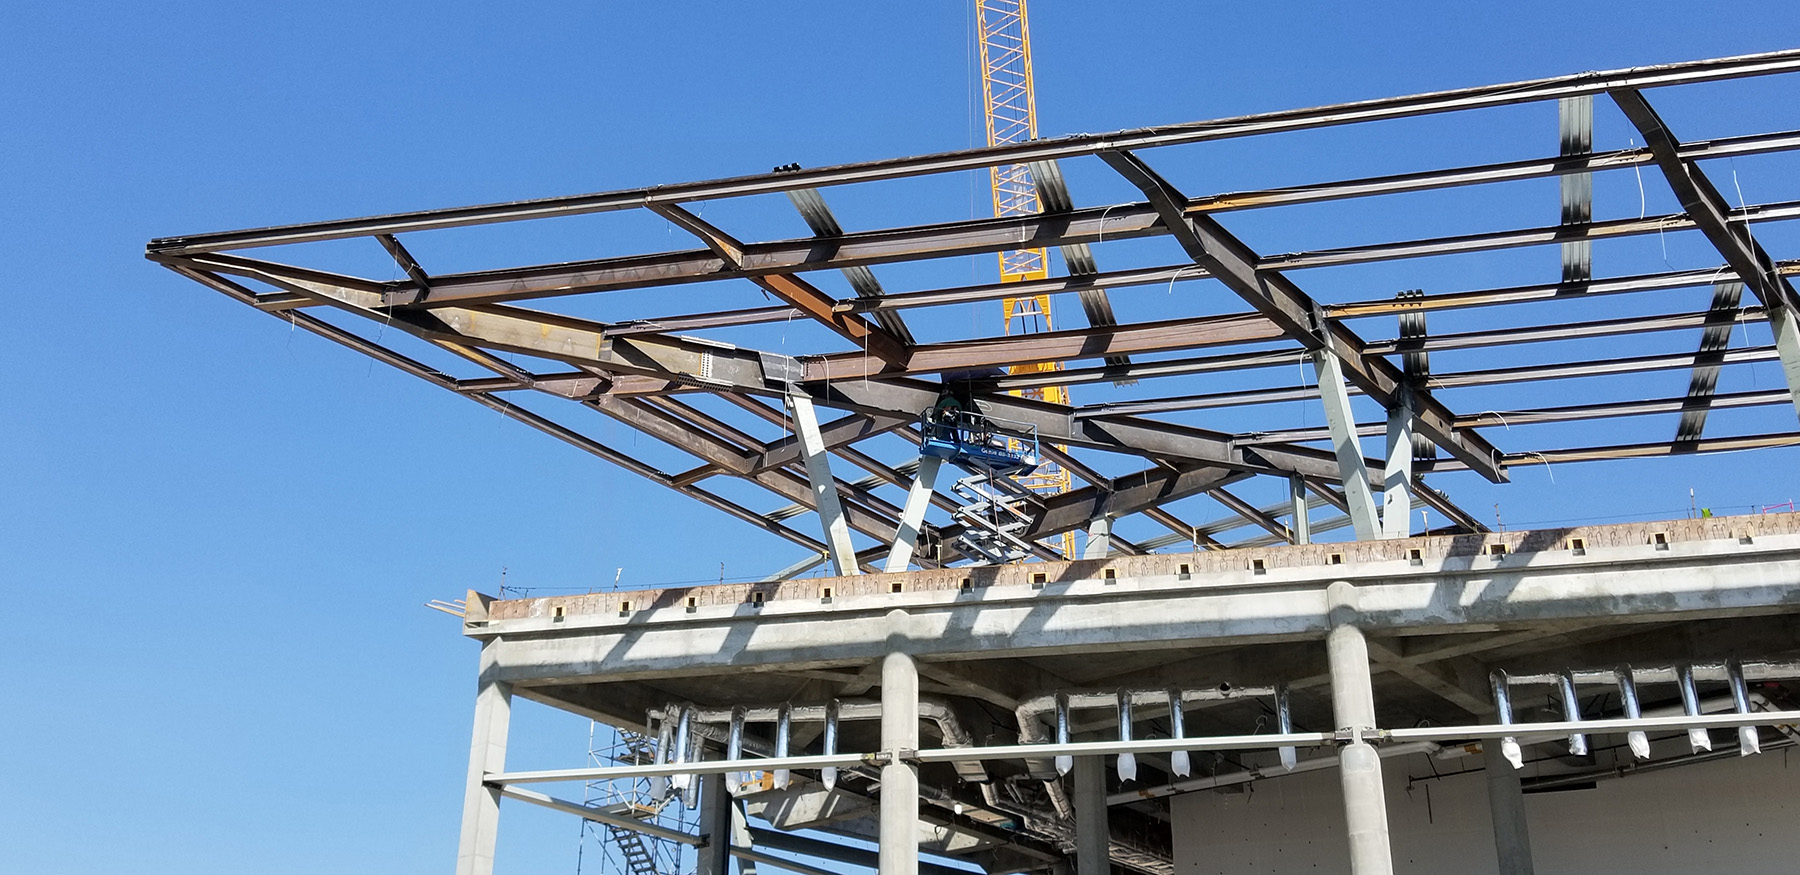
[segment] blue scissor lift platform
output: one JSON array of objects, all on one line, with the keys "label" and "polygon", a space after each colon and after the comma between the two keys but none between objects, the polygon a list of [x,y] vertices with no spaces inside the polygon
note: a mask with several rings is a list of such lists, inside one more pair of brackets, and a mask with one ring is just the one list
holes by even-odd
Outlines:
[{"label": "blue scissor lift platform", "polygon": [[996,477],[1014,477],[1030,473],[1040,465],[1035,429],[1028,427],[1002,432],[993,419],[951,403],[939,405],[921,414],[921,455],[941,459],[971,472]]}]

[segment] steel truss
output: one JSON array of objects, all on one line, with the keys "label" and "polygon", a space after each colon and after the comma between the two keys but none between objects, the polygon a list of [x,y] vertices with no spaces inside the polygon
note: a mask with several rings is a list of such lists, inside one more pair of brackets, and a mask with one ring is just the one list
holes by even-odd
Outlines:
[{"label": "steel truss", "polygon": [[[1318,389],[1279,386],[1196,393],[1211,375],[1291,366],[1307,355],[1390,413],[1388,422],[1338,424],[1368,436],[1398,425],[1420,451],[1409,467],[1370,461],[1359,476],[1381,489],[1383,469],[1409,471],[1414,494],[1466,531],[1482,526],[1422,483],[1425,475],[1467,470],[1499,483],[1513,465],[1800,445],[1800,431],[1726,436],[1705,433],[1707,410],[1793,403],[1792,392],[1714,393],[1722,368],[1779,359],[1792,383],[1800,369],[1791,278],[1800,261],[1776,259],[1751,235],[1754,225],[1800,217],[1800,202],[1730,205],[1699,167],[1702,160],[1800,150],[1797,130],[1683,142],[1661,120],[1644,90],[1800,71],[1800,50],[1596,73],[883,161],[575,196],[155,239],[146,257],[246,304],[465,397],[816,553],[827,541],[791,521],[820,503],[812,481],[830,469],[791,432],[792,399],[839,413],[818,423],[817,447],[867,472],[867,479],[833,478],[843,524],[872,540],[853,561],[873,571],[908,525],[898,504],[877,491],[911,486],[912,460],[892,461],[895,436],[916,443],[915,421],[954,377],[983,414],[1033,430],[1078,482],[1068,494],[1021,496],[1038,556],[1058,558],[1041,540],[1078,529],[1101,532],[1114,550],[1137,554],[1175,543],[1221,548],[1213,534],[1254,525],[1252,544],[1307,528],[1282,509],[1257,510],[1223,489],[1254,474],[1293,479],[1342,509],[1345,476],[1326,429],[1304,427],[1236,433],[1193,427],[1176,414],[1318,397]],[[1151,165],[1154,150],[1228,139],[1592,96],[1608,97],[1641,134],[1645,147],[1592,152],[1591,130],[1565,130],[1563,155],[1223,194],[1183,192]],[[1549,178],[1567,180],[1562,224],[1270,255],[1254,251],[1222,224],[1244,211]],[[1094,206],[1047,200],[1044,213],[846,232],[827,207],[820,189],[1027,164],[1051,169],[1070,159],[1098,159],[1141,194],[1140,202]],[[433,273],[400,236],[623,210],[650,210],[698,242],[691,248],[463,273]],[[921,343],[906,324],[947,306],[1027,295],[1169,286],[1217,282],[1248,309],[1209,314],[1176,298],[1165,318],[1050,331]],[[1564,247],[1563,279],[1534,285],[1334,302],[1313,296],[1291,277],[1297,271],[1546,245]],[[1088,247],[1147,237],[1172,237],[1190,260],[1002,284],[896,290],[876,281],[872,267],[1026,248]],[[1481,386],[1673,369],[1693,373],[1686,397],[1642,400],[1596,397],[1533,410],[1454,409],[1445,397]],[[706,313],[608,321],[537,309],[556,299],[593,299],[581,312],[605,311],[610,292],[737,280],[755,306]],[[1586,247],[1595,241],[1696,231],[1719,253],[1717,268],[1590,277]],[[1590,175],[1643,168],[1661,172],[1683,211],[1631,219],[1593,219]],[[390,255],[401,279],[379,280],[243,254],[254,249],[370,237]],[[814,237],[750,240],[701,217],[706,203],[781,193],[791,198]],[[1605,446],[1540,446],[1521,427],[1496,446],[1481,428],[1679,414],[1676,433],[1638,431]],[[692,466],[671,471],[596,439],[588,419],[545,415],[506,397],[531,392],[620,422],[686,454]],[[1427,335],[1423,313],[1520,304],[1538,312],[1531,327]],[[815,323],[837,339],[813,349],[776,352],[725,342],[734,328],[798,319]],[[1164,391],[1070,407],[1006,394],[1048,384],[1155,381]],[[1422,366],[1426,351],[1528,345],[1532,363],[1503,369],[1432,372]],[[1649,356],[1610,354],[1602,339],[1701,331],[1699,351]],[[1557,301],[1615,295],[1620,316],[1595,323],[1558,319]],[[786,506],[761,510],[706,485],[719,477],[740,478],[778,497]],[[1196,526],[1166,507],[1201,494],[1218,498],[1228,516]],[[1141,513],[1174,535],[1134,543],[1101,522]],[[1767,320],[1776,344],[1727,350],[1733,324]],[[913,559],[926,567],[960,560],[952,524]],[[1645,293],[1704,289],[1688,313],[1657,312]],[[1096,452],[1139,458],[1142,471],[1118,478],[1100,473]],[[719,397],[755,425],[730,422],[695,401],[697,393]],[[818,274],[842,271],[856,295],[839,299],[820,288]],[[1391,338],[1365,339],[1347,323],[1403,322]],[[1057,373],[999,376],[997,368],[1067,361]],[[934,492],[931,504],[954,510],[953,498]]]}]

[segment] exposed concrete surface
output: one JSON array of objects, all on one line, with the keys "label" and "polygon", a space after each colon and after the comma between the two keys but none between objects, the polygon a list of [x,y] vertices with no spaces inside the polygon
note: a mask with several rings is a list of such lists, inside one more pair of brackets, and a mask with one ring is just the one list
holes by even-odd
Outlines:
[{"label": "exposed concrete surface", "polygon": [[[1525,799],[1537,875],[1692,875],[1706,872],[1739,875],[1790,875],[1800,867],[1800,766],[1773,752],[1759,757],[1726,760],[1600,782],[1595,789],[1529,794]],[[1175,798],[1172,811],[1176,875],[1255,875],[1299,872],[1348,875],[1342,802],[1336,776],[1325,770],[1255,783],[1249,793],[1197,793]],[[1424,754],[1385,761],[1386,798],[1396,873],[1403,875],[1495,875],[1499,874],[1489,817],[1485,773],[1480,769],[1437,780]],[[1458,764],[1438,762],[1437,772],[1455,772]],[[1480,757],[1459,761],[1478,767]]]},{"label": "exposed concrete surface", "polygon": [[[822,607],[828,589],[832,605],[852,596],[889,595],[897,582],[905,594],[960,591],[966,579],[971,590],[1013,586],[1058,585],[1101,579],[1109,568],[1118,580],[1178,577],[1186,565],[1193,586],[1244,581],[1269,584],[1316,579],[1328,573],[1351,578],[1404,570],[1388,564],[1397,562],[1416,573],[1503,569],[1520,565],[1520,555],[1568,552],[1572,540],[1580,540],[1589,552],[1654,546],[1656,535],[1663,534],[1674,552],[1689,542],[1736,541],[1747,536],[1757,541],[1784,535],[1800,535],[1800,514],[1774,514],[1491,533],[1277,547],[1263,549],[1119,556],[1096,560],[912,571],[894,574],[794,579],[774,583],[714,585],[494,601],[478,619],[486,621],[549,619],[557,606],[563,607],[570,627],[592,619],[627,618],[646,612],[686,611],[691,598],[697,610],[751,606],[757,593],[771,609],[789,601],[813,611]],[[1505,547],[1505,557],[1488,555],[1495,544]],[[887,601],[890,607],[908,600]],[[1264,573],[1253,573],[1259,563]]]},{"label": "exposed concrete surface", "polygon": [[749,667],[799,668],[871,664],[888,650],[890,610],[904,608],[911,654],[923,659],[1062,654],[1320,639],[1329,628],[1325,588],[1337,579],[1358,585],[1361,627],[1373,634],[1414,634],[1548,626],[1575,621],[1633,623],[1794,612],[1800,605],[1800,514],[1510,533],[1477,538],[1441,537],[1294,547],[1253,555],[1226,553],[1124,557],[1093,563],[1054,563],[784,582],[758,606],[752,586],[722,586],[496,602],[469,615],[467,635],[499,638],[497,676],[523,685],[676,676]]}]

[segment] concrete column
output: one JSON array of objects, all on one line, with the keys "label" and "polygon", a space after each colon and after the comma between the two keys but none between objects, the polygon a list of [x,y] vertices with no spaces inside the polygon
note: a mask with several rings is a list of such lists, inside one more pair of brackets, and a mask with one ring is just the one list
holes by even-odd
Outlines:
[{"label": "concrete column", "polygon": [[[1380,758],[1372,746],[1358,738],[1340,747],[1340,777],[1344,795],[1352,875],[1392,875],[1393,869]],[[1354,585],[1341,581],[1331,584],[1326,591],[1330,627],[1327,644],[1335,724],[1341,729],[1372,729],[1376,724],[1367,643],[1358,624],[1358,596]]]},{"label": "concrete column", "polygon": [[480,660],[474,722],[456,869],[457,875],[490,875],[493,871],[501,791],[484,783],[487,774],[504,771],[510,716],[511,685],[495,680],[498,640],[483,642]]},{"label": "concrete column", "polygon": [[1073,799],[1076,833],[1076,875],[1110,875],[1110,833],[1105,795],[1105,758],[1098,756],[1083,756],[1075,758],[1073,769]]},{"label": "concrete column", "polygon": [[903,510],[895,539],[890,548],[884,571],[891,573],[906,571],[915,552],[921,526],[935,489],[935,485],[943,460],[930,456],[921,456],[915,478],[910,488]]},{"label": "concrete column", "polygon": [[1800,318],[1783,306],[1770,306],[1768,310],[1769,321],[1792,401],[1798,414],[1800,412]]},{"label": "concrete column", "polygon": [[1499,875],[1532,875],[1534,869],[1521,783],[1518,772],[1504,756],[1498,739],[1485,739],[1483,744],[1488,793]]},{"label": "concrete column", "polygon": [[1298,475],[1289,477],[1289,487],[1291,507],[1290,514],[1290,526],[1296,545],[1310,544],[1311,540],[1308,493],[1304,478]]},{"label": "concrete column", "polygon": [[1357,539],[1370,540],[1379,538],[1381,531],[1369,476],[1363,457],[1341,365],[1335,354],[1328,350],[1321,349],[1311,353],[1334,451],[1339,465],[1344,494]]},{"label": "concrete column", "polygon": [[[731,828],[732,836],[731,843],[734,849],[753,849],[754,843],[749,827],[743,804],[734,801],[731,806]],[[738,859],[738,875],[757,875],[757,861],[741,856]]]},{"label": "concrete column", "polygon": [[1382,521],[1382,538],[1387,539],[1406,538],[1410,532],[1410,517],[1412,498],[1413,408],[1409,390],[1401,389],[1401,402],[1388,412],[1387,433],[1387,459],[1385,464]]},{"label": "concrete column", "polygon": [[1094,518],[1089,524],[1083,550],[1080,558],[1085,560],[1106,558],[1110,549],[1110,518],[1103,514]]},{"label": "concrete column", "polygon": [[[879,875],[918,875],[919,782],[915,763],[890,761],[882,766],[879,805]],[[881,748],[888,753],[917,751],[919,744],[918,690],[919,680],[916,663],[910,655],[895,650],[883,657],[881,686]]]},{"label": "concrete column", "polygon": [[812,400],[807,396],[795,394],[787,397],[788,406],[794,418],[796,432],[803,454],[810,487],[821,522],[828,555],[835,576],[853,575],[859,572],[847,522],[844,515]]},{"label": "concrete column", "polygon": [[726,774],[710,774],[701,777],[701,805],[699,830],[706,843],[696,850],[696,875],[729,875],[733,834],[733,802],[726,788]]}]

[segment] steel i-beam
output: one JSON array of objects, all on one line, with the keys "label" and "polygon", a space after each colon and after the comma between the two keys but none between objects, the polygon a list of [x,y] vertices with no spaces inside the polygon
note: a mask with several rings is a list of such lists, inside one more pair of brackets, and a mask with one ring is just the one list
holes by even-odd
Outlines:
[{"label": "steel i-beam", "polygon": [[1349,514],[1358,540],[1378,539],[1383,531],[1378,520],[1368,472],[1362,455],[1340,360],[1330,350],[1318,350],[1312,354],[1319,390],[1339,467]]},{"label": "steel i-beam", "polygon": [[884,568],[887,573],[906,571],[915,551],[922,523],[934,491],[942,460],[936,457],[921,455],[916,473],[903,509],[897,532]]},{"label": "steel i-beam", "polygon": [[859,574],[856,556],[831,469],[812,399],[802,394],[789,394],[786,399],[804,455],[804,463],[825,537],[828,556],[835,576]]},{"label": "steel i-beam", "polygon": [[[1385,539],[1407,538],[1410,527],[1410,512],[1412,504],[1412,462],[1414,447],[1412,399],[1410,390],[1403,388],[1399,395],[1400,403],[1389,411],[1387,429],[1387,457],[1384,472],[1384,485],[1381,536]],[[1351,440],[1355,440],[1354,420],[1351,420]]]}]

